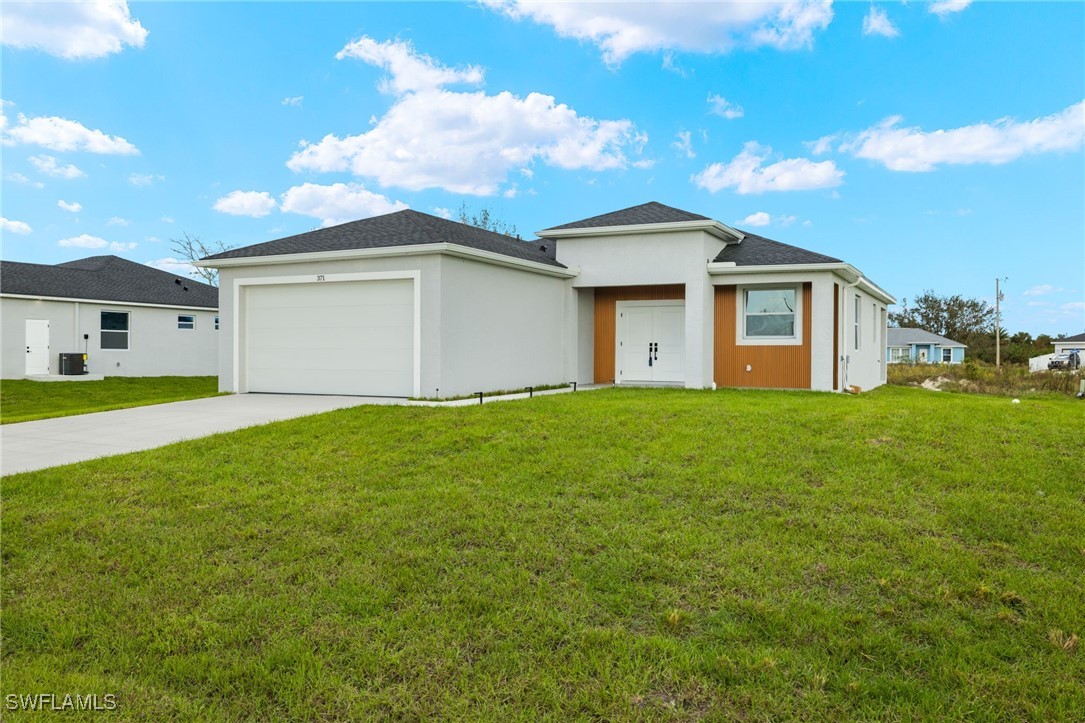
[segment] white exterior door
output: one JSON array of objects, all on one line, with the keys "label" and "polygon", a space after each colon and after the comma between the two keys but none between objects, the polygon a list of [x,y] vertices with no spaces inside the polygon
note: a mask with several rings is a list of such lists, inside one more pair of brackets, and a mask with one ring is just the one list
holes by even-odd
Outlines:
[{"label": "white exterior door", "polygon": [[49,361],[50,357],[49,346],[50,342],[49,321],[45,320],[28,319],[25,323],[26,351],[25,375],[49,375]]},{"label": "white exterior door", "polygon": [[416,363],[415,336],[414,282],[410,278],[342,282],[254,285],[245,287],[244,310],[244,391],[257,392],[375,396],[413,396]]},{"label": "white exterior door", "polygon": [[684,301],[666,301],[642,302],[617,302],[618,321],[617,328],[617,383],[628,382],[679,383],[685,381],[684,344],[685,310]]}]

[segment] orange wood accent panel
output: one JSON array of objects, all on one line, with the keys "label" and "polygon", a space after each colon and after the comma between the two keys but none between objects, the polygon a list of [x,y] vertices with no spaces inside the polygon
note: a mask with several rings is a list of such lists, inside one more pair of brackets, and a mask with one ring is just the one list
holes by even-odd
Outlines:
[{"label": "orange wood accent panel", "polygon": [[840,337],[840,289],[839,284],[834,283],[833,288],[834,293],[833,330],[833,390],[840,390],[839,378],[840,368],[840,353],[839,349]]},{"label": "orange wood accent panel", "polygon": [[[717,286],[715,292],[714,345],[714,380],[718,386],[733,387],[808,389],[811,385],[812,285],[808,282],[802,285],[802,345],[737,345],[737,289],[735,285]],[[750,372],[745,371],[748,364],[752,367]]]},{"label": "orange wood accent panel", "polygon": [[685,284],[680,284],[609,287],[599,287],[595,288],[594,313],[594,383],[612,383],[615,378],[616,310],[616,301],[637,301],[685,299]]}]

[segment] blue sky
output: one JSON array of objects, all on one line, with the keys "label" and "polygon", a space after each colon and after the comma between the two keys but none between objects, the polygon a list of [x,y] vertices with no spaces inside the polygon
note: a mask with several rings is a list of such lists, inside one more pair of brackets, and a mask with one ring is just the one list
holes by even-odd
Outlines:
[{"label": "blue sky", "polygon": [[3,3],[2,258],[48,264],[106,252],[173,270],[170,240],[187,233],[210,242],[244,245],[406,207],[440,215],[487,207],[526,236],[542,228],[653,200],[707,215],[746,230],[844,259],[901,299],[929,290],[993,300],[995,277],[1005,277],[1004,327],[1036,333],[1081,333],[1085,325],[1085,3],[904,3],[750,2],[738,4],[292,3]]}]

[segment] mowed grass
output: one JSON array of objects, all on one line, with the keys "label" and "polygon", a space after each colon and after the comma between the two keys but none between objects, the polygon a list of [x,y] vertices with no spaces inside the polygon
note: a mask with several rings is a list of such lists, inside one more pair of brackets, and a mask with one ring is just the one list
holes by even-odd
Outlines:
[{"label": "mowed grass", "polygon": [[886,387],[862,396],[756,391],[604,390],[463,408],[362,407],[261,427],[152,451],[3,479],[2,694],[42,691],[117,694],[116,718],[129,720],[408,719],[935,719],[1080,720],[1085,707],[1085,657],[1074,636],[1085,634],[1085,402],[1049,399],[1026,401]]},{"label": "mowed grass", "polygon": [[108,377],[99,381],[73,382],[39,382],[27,380],[0,380],[0,423],[5,424],[119,409],[214,396],[218,394],[218,379],[213,376],[188,377],[162,376],[158,377]]}]

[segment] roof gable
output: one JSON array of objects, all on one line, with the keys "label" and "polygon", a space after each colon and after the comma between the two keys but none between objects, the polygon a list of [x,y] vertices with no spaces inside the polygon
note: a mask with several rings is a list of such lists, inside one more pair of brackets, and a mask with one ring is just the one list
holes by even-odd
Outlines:
[{"label": "roof gable", "polygon": [[47,265],[6,261],[0,262],[0,292],[15,295],[82,299],[215,309],[218,305],[218,289],[210,285],[111,255],[88,258],[56,265]]},{"label": "roof gable", "polygon": [[587,218],[546,229],[547,231],[569,229],[661,224],[694,221],[712,221],[708,217],[675,208],[654,201],[600,215]]},{"label": "roof gable", "polygon": [[520,239],[408,209],[324,228],[288,237],[231,250],[210,256],[203,260],[246,258],[292,254],[386,248],[444,243],[449,243],[561,268],[565,267],[555,260],[554,244]]}]

